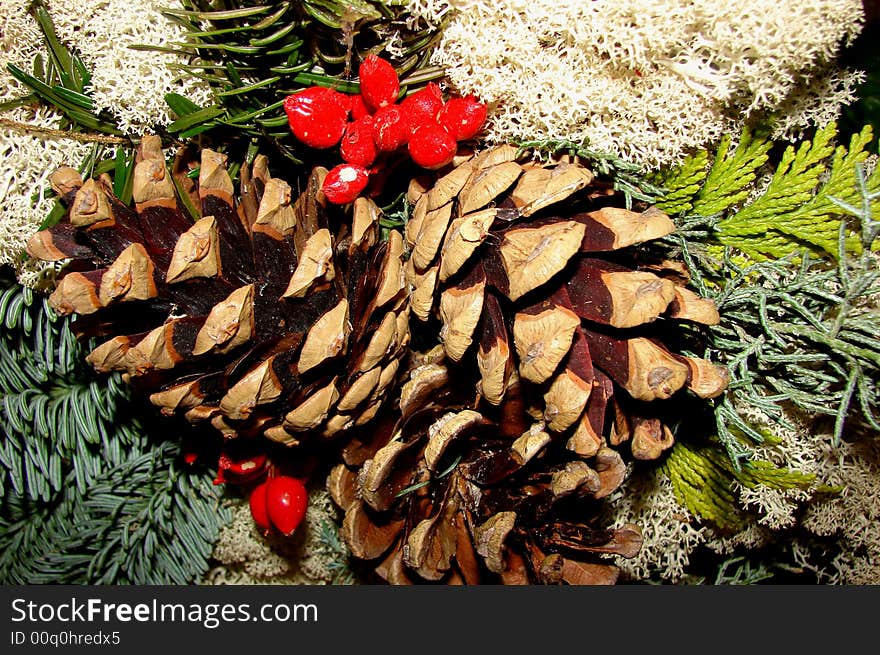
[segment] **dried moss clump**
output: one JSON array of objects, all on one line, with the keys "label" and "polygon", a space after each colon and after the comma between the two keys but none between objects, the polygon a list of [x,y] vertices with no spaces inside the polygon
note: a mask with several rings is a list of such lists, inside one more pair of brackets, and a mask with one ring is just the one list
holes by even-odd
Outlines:
[{"label": "dried moss clump", "polygon": [[414,0],[411,10],[436,19],[445,14],[451,20],[431,61],[446,68],[452,81],[461,90],[497,104],[487,136],[492,143],[540,138],[588,139],[594,149],[608,151],[654,167],[674,162],[690,148],[710,142],[756,112],[784,110],[779,124],[789,131],[836,113],[840,103],[851,100],[859,73],[829,70],[841,45],[855,37],[862,27],[863,9],[860,0],[809,0],[798,4],[794,17],[791,4],[753,0],[737,3],[719,3],[714,0],[601,0],[590,2],[549,0],[484,2],[472,0]]}]

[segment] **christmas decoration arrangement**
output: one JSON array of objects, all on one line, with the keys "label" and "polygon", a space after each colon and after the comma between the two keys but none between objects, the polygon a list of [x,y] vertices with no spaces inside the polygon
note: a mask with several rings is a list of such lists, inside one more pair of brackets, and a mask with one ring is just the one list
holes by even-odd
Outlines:
[{"label": "christmas decoration arrangement", "polygon": [[11,0],[0,8],[0,473],[0,582],[8,584],[877,584],[880,580],[880,395],[879,223],[880,189],[875,132],[878,13],[860,0],[807,0],[793,17],[785,3],[654,0],[605,1],[346,0],[250,3],[233,0]]}]

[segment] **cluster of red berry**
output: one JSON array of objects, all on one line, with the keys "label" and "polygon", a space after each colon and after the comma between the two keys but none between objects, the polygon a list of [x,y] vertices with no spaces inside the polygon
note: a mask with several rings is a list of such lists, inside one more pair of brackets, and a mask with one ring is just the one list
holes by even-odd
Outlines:
[{"label": "cluster of red berry", "polygon": [[[304,518],[308,504],[308,494],[304,481],[300,478],[282,474],[276,471],[265,453],[248,454],[240,449],[224,448],[219,457],[217,473],[214,484],[230,483],[240,485],[251,485],[262,479],[250,492],[249,501],[252,518],[264,535],[274,531],[286,536],[292,535]],[[195,463],[196,455],[194,451],[188,450],[184,456],[186,462],[190,464]]]},{"label": "cluster of red berry", "polygon": [[472,96],[443,100],[440,87],[433,83],[397,102],[400,91],[398,75],[389,62],[375,55],[368,55],[359,67],[360,94],[349,95],[324,87],[311,87],[286,97],[284,106],[292,132],[296,138],[312,148],[325,149],[338,146],[344,163],[334,167],[325,178],[323,189],[328,201],[337,204],[352,203],[367,187],[371,176],[381,171],[389,154],[399,151],[405,146],[413,163],[427,169],[438,169],[451,162],[456,153],[458,142],[472,138],[481,130],[486,117],[488,107]]}]

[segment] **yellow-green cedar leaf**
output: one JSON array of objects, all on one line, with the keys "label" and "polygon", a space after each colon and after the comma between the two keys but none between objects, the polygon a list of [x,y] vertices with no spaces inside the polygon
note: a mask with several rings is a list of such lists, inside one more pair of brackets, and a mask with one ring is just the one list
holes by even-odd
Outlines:
[{"label": "yellow-green cedar leaf", "polygon": [[698,214],[708,216],[722,212],[745,200],[760,168],[766,163],[772,143],[765,135],[753,135],[750,129],[744,128],[738,145],[732,154],[728,155],[731,139],[728,135],[722,138],[711,169],[702,188],[693,202],[693,211]]},{"label": "yellow-green cedar leaf", "polygon": [[737,471],[721,449],[709,446],[695,447],[678,441],[671,450],[663,465],[663,470],[670,480],[677,499],[689,512],[722,528],[733,528],[742,527],[746,520],[734,492],[735,481],[750,489],[765,487],[779,490],[796,489],[806,490],[814,486],[816,475],[779,467],[767,461],[751,461]]},{"label": "yellow-green cedar leaf", "polygon": [[[865,161],[868,155],[865,149],[872,139],[872,129],[869,125],[851,138],[849,147],[832,145],[837,132],[837,125],[833,121],[817,132],[812,142],[804,141],[797,148],[788,146],[766,190],[758,198],[718,224],[719,242],[738,248],[753,259],[779,258],[805,247],[835,257],[839,254],[838,238],[842,209],[834,200],[851,204],[859,202],[860,194],[856,181],[856,167]],[[869,192],[880,189],[880,176],[875,173],[868,180]]]},{"label": "yellow-green cedar leaf", "polygon": [[693,209],[693,199],[700,190],[708,174],[709,152],[704,150],[687,157],[680,166],[674,168],[664,174],[656,176],[652,181],[666,191],[663,197],[655,203],[658,208],[669,214],[676,214]]}]

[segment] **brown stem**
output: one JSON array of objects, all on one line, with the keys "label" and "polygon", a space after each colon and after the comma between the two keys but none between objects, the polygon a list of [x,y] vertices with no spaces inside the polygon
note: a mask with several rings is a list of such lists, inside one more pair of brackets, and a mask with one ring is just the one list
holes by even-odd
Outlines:
[{"label": "brown stem", "polygon": [[124,137],[92,133],[83,133],[38,126],[5,118],[0,118],[0,127],[6,128],[20,132],[41,134],[47,136],[63,138],[86,143],[99,143],[115,145],[129,145],[135,143],[135,139]]}]

